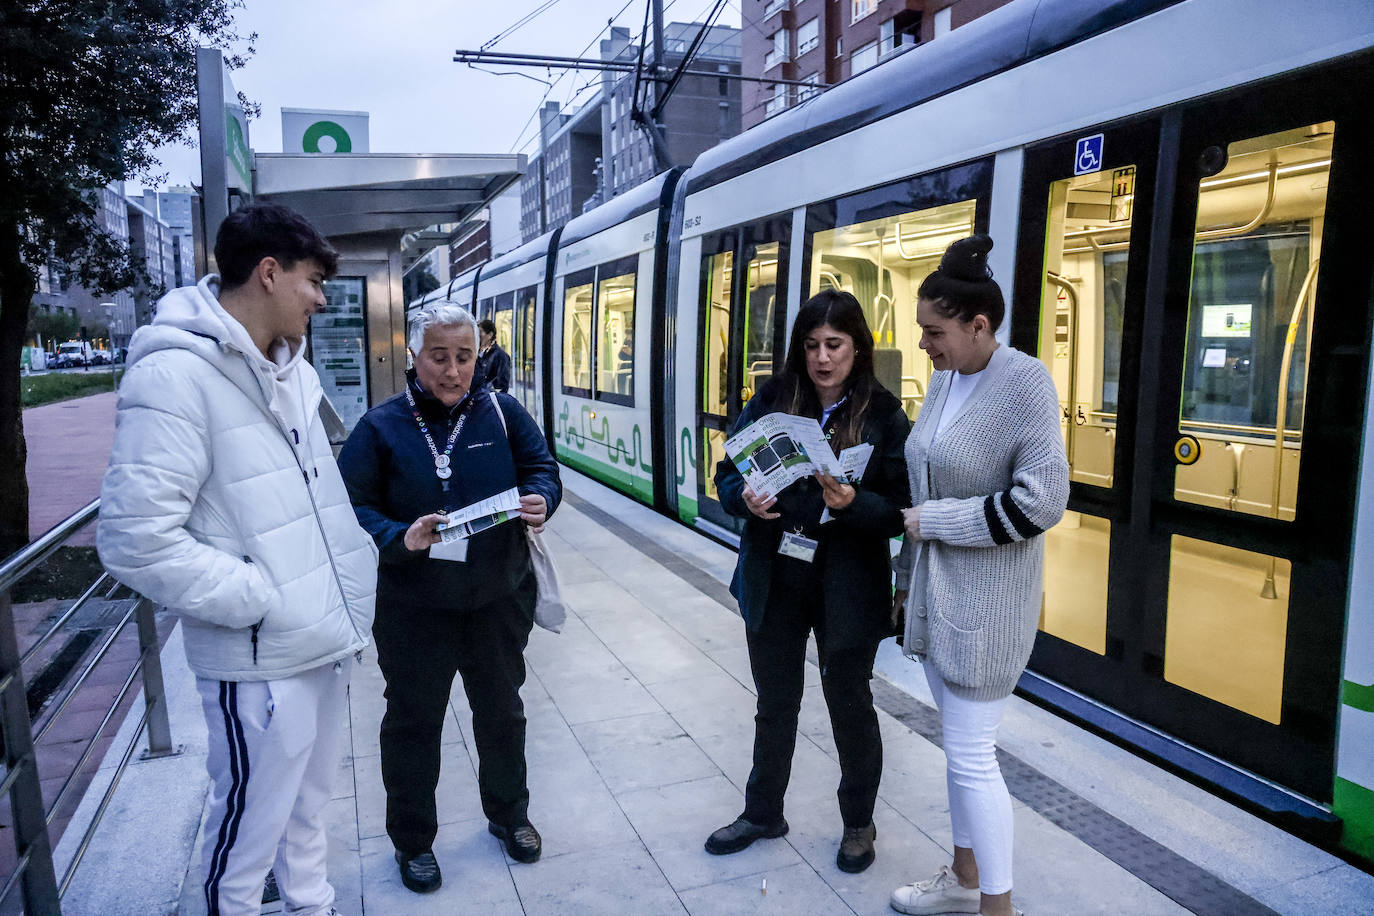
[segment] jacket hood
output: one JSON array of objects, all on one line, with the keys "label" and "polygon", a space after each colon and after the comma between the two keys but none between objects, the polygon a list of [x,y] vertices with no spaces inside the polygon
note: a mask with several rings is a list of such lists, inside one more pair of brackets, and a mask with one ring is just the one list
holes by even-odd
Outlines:
[{"label": "jacket hood", "polygon": [[245,357],[263,374],[282,378],[298,365],[305,355],[304,341],[291,342],[283,339],[274,342],[271,360],[263,356],[242,324],[225,310],[218,300],[220,284],[218,275],[209,274],[193,287],[182,287],[169,292],[157,304],[155,318],[151,325],[139,328],[131,338],[127,358],[129,368],[148,355],[165,349],[188,349],[224,370],[226,360],[240,361]]}]

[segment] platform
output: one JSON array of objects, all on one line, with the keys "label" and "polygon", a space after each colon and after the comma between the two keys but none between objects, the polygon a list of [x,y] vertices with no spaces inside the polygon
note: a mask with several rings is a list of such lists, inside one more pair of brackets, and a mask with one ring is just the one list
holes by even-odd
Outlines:
[{"label": "platform", "polygon": [[[732,856],[711,857],[701,849],[706,835],[739,814],[750,761],[754,697],[740,619],[725,587],[734,563],[733,552],[565,468],[567,498],[548,529],[574,611],[561,635],[534,631],[526,687],[531,816],[544,838],[544,857],[533,866],[506,858],[480,814],[466,703],[460,687],[453,694],[438,801],[441,825],[435,851],[445,877],[441,890],[423,898],[402,888],[385,830],[377,735],[384,704],[374,650],[353,680],[346,751],[330,811],[331,871],[341,914],[420,916],[424,914],[884,914],[892,887],[931,873],[951,856],[943,755],[924,675],[889,641],[880,652],[874,687],[884,740],[884,773],[876,815],[877,861],[862,875],[844,874],[833,864],[841,827],[835,796],[839,770],[815,665],[810,666],[786,815],[792,832]],[[1014,697],[1000,733],[1003,768],[1014,797],[1016,904],[1030,914],[1348,914],[1374,907],[1374,878],[1033,705]],[[165,651],[176,738],[188,751],[178,760],[134,764],[117,793],[113,826],[103,829],[68,898],[74,913],[205,913],[194,835],[204,794],[204,736],[177,639]],[[141,879],[132,881],[126,844],[152,838],[167,861],[143,855]]]}]

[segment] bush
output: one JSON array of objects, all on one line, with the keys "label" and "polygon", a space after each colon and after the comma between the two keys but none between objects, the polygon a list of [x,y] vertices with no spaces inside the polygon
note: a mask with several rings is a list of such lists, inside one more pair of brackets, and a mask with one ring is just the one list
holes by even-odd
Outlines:
[{"label": "bush", "polygon": [[43,375],[26,376],[21,379],[21,403],[24,408],[75,398],[112,390],[123,374],[123,368],[114,369],[115,380],[112,384],[111,370],[98,370],[76,373],[51,373]]}]

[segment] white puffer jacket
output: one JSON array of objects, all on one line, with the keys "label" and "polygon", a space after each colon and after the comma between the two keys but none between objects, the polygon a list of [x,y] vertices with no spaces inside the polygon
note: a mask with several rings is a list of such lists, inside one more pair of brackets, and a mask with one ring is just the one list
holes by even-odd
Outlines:
[{"label": "white puffer jacket", "polygon": [[377,555],[373,540],[358,524],[317,411],[323,394],[315,370],[302,359],[303,349],[280,342],[271,361],[262,356],[241,324],[218,305],[218,280],[212,274],[196,287],[177,289],[159,301],[156,320],[133,335],[118,400],[116,436],[102,490],[97,542],[101,561],[118,580],[182,615],[187,658],[197,676],[219,680],[265,680],[285,677],[340,659],[366,646],[374,613]]}]

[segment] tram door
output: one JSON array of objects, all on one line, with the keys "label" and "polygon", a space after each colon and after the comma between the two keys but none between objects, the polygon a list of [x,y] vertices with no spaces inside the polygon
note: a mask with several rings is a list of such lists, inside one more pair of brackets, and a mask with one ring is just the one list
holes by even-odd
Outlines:
[{"label": "tram door", "polygon": [[790,218],[778,217],[703,237],[701,280],[697,473],[700,516],[735,532],[742,530],[742,521],[726,514],[718,503],[713,479],[717,463],[725,458],[724,442],[744,406],[771,376],[784,354]]},{"label": "tram door", "polygon": [[1353,100],[1301,86],[1234,97],[1148,123],[1080,134],[1027,152],[1017,299],[1040,307],[1018,309],[1012,342],[1046,362],[1060,391],[1062,426],[1071,467],[1070,512],[1046,537],[1045,599],[1031,668],[1202,750],[1317,800],[1329,800],[1345,606],[1368,355],[1370,255],[1332,225],[1352,225],[1369,181],[1351,164],[1369,141]]}]

